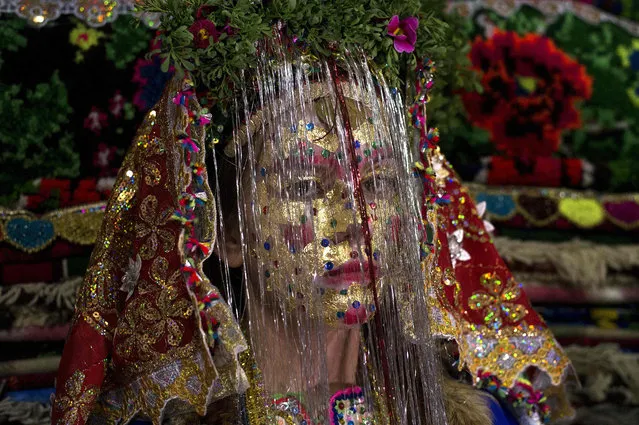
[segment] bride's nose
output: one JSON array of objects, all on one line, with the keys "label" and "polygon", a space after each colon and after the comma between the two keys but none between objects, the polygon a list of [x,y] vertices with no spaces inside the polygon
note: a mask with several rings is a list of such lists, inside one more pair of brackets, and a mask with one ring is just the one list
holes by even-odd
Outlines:
[{"label": "bride's nose", "polygon": [[334,243],[339,244],[348,241],[354,249],[363,245],[364,242],[362,225],[358,223],[357,224],[353,223],[354,224],[349,224],[344,232],[336,232],[334,238]]}]

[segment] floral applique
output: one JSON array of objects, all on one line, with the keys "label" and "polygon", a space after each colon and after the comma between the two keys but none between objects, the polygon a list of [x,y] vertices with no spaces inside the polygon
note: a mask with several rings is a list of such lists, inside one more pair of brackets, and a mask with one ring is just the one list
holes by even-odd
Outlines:
[{"label": "floral applique", "polygon": [[467,250],[463,249],[464,229],[459,229],[448,235],[448,241],[451,261],[453,268],[456,267],[457,262],[463,262],[468,261],[472,258]]},{"label": "floral applique", "polygon": [[65,382],[65,393],[57,396],[54,402],[56,408],[63,412],[60,420],[57,425],[74,425],[79,419],[83,422],[86,421],[91,409],[93,403],[98,394],[98,389],[92,385],[83,390],[82,388],[86,377],[84,373],[77,369],[69,379]]},{"label": "floral applique", "polygon": [[491,233],[495,230],[494,226],[491,222],[484,218],[485,213],[486,215],[487,205],[486,201],[481,201],[483,202],[479,202],[476,206],[478,218],[482,219],[486,232]]},{"label": "floral applique", "polygon": [[523,295],[520,286],[511,278],[504,282],[495,272],[491,273],[484,273],[480,279],[481,285],[488,291],[477,291],[472,294],[468,301],[470,309],[476,311],[480,311],[484,316],[484,323],[495,330],[501,329],[503,323],[503,319],[511,323],[516,323],[520,321],[528,314],[528,309],[523,305],[514,302]]},{"label": "floral applique", "polygon": [[155,196],[149,195],[142,201],[140,209],[140,217],[141,221],[136,224],[135,230],[137,238],[146,239],[140,249],[140,255],[142,259],[147,260],[153,258],[161,241],[163,251],[168,252],[174,247],[175,241],[175,236],[171,231],[162,228],[169,220],[173,214],[173,210],[169,208],[162,210],[159,209],[158,201]]}]

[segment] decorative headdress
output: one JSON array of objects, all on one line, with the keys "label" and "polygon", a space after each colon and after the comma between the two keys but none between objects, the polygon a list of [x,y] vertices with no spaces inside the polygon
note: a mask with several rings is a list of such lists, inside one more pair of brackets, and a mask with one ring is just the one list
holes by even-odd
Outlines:
[{"label": "decorative headdress", "polygon": [[[450,201],[434,167],[439,134],[426,128],[425,108],[432,86],[433,63],[428,58],[445,34],[423,1],[308,1],[298,7],[295,1],[204,1],[146,0],[140,8],[165,15],[160,26],[161,57],[179,73],[157,106],[151,111],[122,167],[77,305],[75,323],[65,350],[54,408],[54,422],[76,424],[91,418],[98,423],[129,419],[138,413],[158,424],[168,411],[190,405],[201,416],[212,403],[247,390],[247,373],[253,384],[238,404],[255,423],[325,423],[326,401],[331,400],[328,420],[336,424],[351,416],[367,423],[372,410],[381,423],[445,423],[433,334],[431,301],[446,302],[439,289],[429,286],[437,269],[443,235],[436,223],[437,207]],[[247,344],[228,306],[200,268],[215,243],[224,259],[224,210],[237,209],[249,309],[243,318],[252,344]],[[356,370],[339,383],[362,386],[330,397],[329,323],[362,339]],[[208,143],[225,147],[212,152],[216,171],[223,160],[236,162],[234,187],[221,187],[218,175],[209,189],[204,149]],[[513,323],[524,317],[522,308],[503,305]],[[466,347],[459,325],[454,332],[441,332]],[[237,358],[250,345],[256,361],[245,355],[243,369]],[[557,351],[553,380],[566,363]],[[262,373],[263,392],[255,384]],[[482,298],[487,309],[495,309],[488,299]],[[78,347],[90,340],[90,350]]]}]

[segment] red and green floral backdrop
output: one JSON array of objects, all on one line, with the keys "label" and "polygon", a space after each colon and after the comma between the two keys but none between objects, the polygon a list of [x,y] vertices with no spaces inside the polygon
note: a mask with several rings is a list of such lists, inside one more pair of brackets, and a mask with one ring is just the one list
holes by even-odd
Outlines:
[{"label": "red and green floral backdrop", "polygon": [[[465,109],[465,119],[456,126],[444,130],[442,147],[465,179],[498,184],[511,184],[592,188],[602,191],[631,192],[639,191],[639,27],[637,23],[577,2],[493,0],[451,2],[450,10],[463,15],[465,33],[469,41],[471,65],[480,80],[480,90],[476,93],[460,93]],[[619,14],[625,11],[628,16],[635,16],[639,5],[632,2],[593,2],[587,2]]]},{"label": "red and green floral backdrop", "polygon": [[[450,68],[471,66],[476,70],[478,92],[463,92],[457,87],[473,87],[467,82],[454,81],[458,74],[437,82],[444,95],[433,99],[429,113],[431,123],[440,127],[443,149],[465,179],[498,184],[509,182],[521,185],[587,187],[603,191],[636,192],[639,181],[639,24],[625,17],[637,17],[637,2],[617,1],[486,0],[449,2],[450,11],[463,16],[449,18],[459,45],[459,54],[436,59]],[[28,26],[28,21],[13,14],[0,14],[0,205],[25,207],[38,211],[106,198],[111,180],[145,108],[151,106],[169,75],[162,73],[157,59],[146,59],[155,32],[123,11],[104,26],[64,13],[40,27]]]}]

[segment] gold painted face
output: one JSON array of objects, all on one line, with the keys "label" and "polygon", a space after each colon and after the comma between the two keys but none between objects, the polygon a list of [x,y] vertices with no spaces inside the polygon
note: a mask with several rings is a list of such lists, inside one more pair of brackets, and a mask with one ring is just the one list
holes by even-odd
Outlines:
[{"label": "gold painted face", "polygon": [[[263,147],[255,168],[256,181],[254,198],[248,200],[255,219],[252,223],[258,267],[266,290],[271,291],[293,308],[302,307],[309,314],[322,316],[330,324],[354,325],[365,322],[374,311],[370,285],[375,284],[382,291],[385,276],[392,272],[392,257],[397,250],[401,219],[397,179],[400,169],[391,149],[375,136],[379,133],[371,121],[367,108],[349,98],[349,119],[353,128],[356,171],[360,175],[361,189],[365,198],[367,223],[362,223],[361,213],[354,196],[352,158],[336,124],[335,109],[327,96],[315,100],[313,109],[294,125],[271,133],[261,140]],[[364,226],[368,227],[371,237],[369,249],[364,236]]]}]

